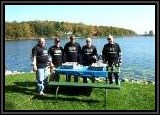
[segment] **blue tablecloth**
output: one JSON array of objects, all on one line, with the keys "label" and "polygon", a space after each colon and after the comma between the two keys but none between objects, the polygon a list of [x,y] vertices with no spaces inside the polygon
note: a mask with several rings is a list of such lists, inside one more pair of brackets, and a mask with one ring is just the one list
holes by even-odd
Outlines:
[{"label": "blue tablecloth", "polygon": [[109,72],[107,72],[105,67],[100,70],[91,70],[89,66],[84,66],[76,68],[67,68],[67,69],[62,66],[59,67],[55,69],[57,70],[54,70],[60,74],[69,75],[76,75],[85,77],[86,75],[86,77],[90,76],[97,77],[107,77],[108,73]]}]

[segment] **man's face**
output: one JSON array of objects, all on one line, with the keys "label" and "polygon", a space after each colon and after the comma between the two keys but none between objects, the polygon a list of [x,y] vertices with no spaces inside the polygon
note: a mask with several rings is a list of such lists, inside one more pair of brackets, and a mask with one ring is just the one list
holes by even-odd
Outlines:
[{"label": "man's face", "polygon": [[40,42],[39,43],[41,47],[44,47],[45,45],[45,39],[40,39]]},{"label": "man's face", "polygon": [[90,40],[86,40],[86,43],[89,48],[91,45],[91,41]]},{"label": "man's face", "polygon": [[60,46],[60,41],[55,41],[55,45],[58,46]]},{"label": "man's face", "polygon": [[113,38],[107,38],[108,42],[111,44],[113,44]]},{"label": "man's face", "polygon": [[75,43],[75,37],[71,37],[70,40],[71,43]]}]

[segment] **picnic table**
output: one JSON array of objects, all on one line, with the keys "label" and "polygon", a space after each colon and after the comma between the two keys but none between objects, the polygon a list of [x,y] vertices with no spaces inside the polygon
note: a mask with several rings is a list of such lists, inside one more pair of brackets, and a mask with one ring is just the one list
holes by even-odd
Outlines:
[{"label": "picnic table", "polygon": [[[55,70],[58,74],[65,75],[78,75],[80,77],[104,77],[106,79],[108,76],[108,69],[110,73],[111,70],[109,67],[109,69],[104,66],[105,67],[101,67],[85,66],[81,66],[83,65],[77,66],[65,66],[63,65],[59,67]],[[56,92],[56,98],[57,100],[57,96],[59,88],[62,86],[78,87],[82,87],[87,88],[87,87],[92,88],[104,88],[105,90],[105,102],[106,104],[107,94],[107,90],[110,89],[120,89],[120,84],[116,85],[117,84],[109,84],[105,82],[103,83],[81,83],[77,82],[79,83],[73,82],[58,82],[52,81],[48,83],[50,84],[49,85],[55,86],[57,87]],[[120,72],[119,69],[120,68],[115,68],[113,72]]]}]

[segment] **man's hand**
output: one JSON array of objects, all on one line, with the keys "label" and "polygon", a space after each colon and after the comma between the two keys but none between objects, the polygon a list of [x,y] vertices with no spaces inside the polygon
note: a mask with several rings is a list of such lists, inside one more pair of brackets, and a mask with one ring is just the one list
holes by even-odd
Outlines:
[{"label": "man's hand", "polygon": [[33,67],[33,71],[36,72],[37,70],[37,66],[35,64]]},{"label": "man's hand", "polygon": [[50,67],[53,68],[54,66],[54,64],[52,63],[50,63]]},{"label": "man's hand", "polygon": [[106,64],[108,64],[108,61],[104,61],[103,59],[103,63]]},{"label": "man's hand", "polygon": [[94,55],[93,58],[96,59],[98,58]]},{"label": "man's hand", "polygon": [[120,63],[118,65],[120,68],[122,64]]}]

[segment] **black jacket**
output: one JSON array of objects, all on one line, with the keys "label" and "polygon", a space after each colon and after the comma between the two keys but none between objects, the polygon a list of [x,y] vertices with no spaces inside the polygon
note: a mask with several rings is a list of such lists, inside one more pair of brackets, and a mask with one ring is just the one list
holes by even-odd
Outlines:
[{"label": "black jacket", "polygon": [[112,63],[116,64],[119,63],[119,59],[121,51],[119,44],[116,43],[112,44],[108,44],[110,43],[106,44],[105,44],[102,51],[102,55],[103,61],[106,61],[104,62],[108,61],[109,65],[114,64]]},{"label": "black jacket", "polygon": [[76,42],[73,44],[70,42],[66,43],[66,45],[64,47],[64,51],[65,61],[68,62],[81,62],[81,49],[80,45]]},{"label": "black jacket", "polygon": [[89,47],[86,45],[82,47],[82,62],[84,66],[88,66],[92,64],[92,63],[96,61],[93,57],[94,56],[98,57],[96,56],[98,56],[96,47],[93,45],[90,46],[92,47]]}]

